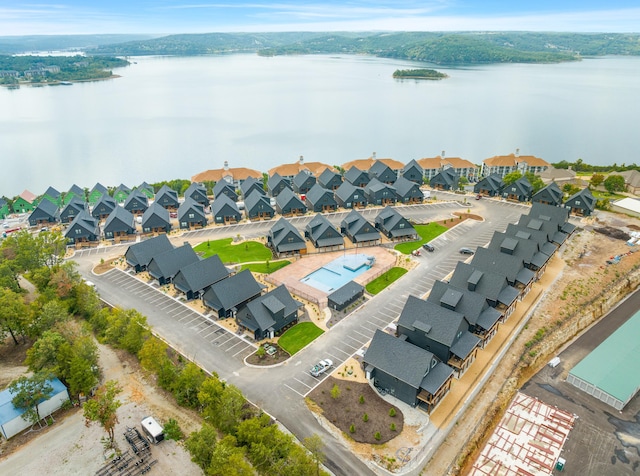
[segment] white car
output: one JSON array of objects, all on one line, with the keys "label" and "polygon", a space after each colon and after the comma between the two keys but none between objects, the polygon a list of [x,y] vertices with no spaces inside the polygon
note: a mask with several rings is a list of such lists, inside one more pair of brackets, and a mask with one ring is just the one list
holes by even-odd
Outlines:
[{"label": "white car", "polygon": [[333,362],[329,359],[324,359],[319,362],[310,369],[310,372],[312,376],[317,377],[319,376],[333,366]]}]

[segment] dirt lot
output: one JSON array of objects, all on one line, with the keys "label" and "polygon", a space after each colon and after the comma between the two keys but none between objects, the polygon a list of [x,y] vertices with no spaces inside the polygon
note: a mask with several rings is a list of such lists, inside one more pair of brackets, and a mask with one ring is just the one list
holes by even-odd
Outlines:
[{"label": "dirt lot", "polygon": [[[93,474],[104,464],[105,460],[101,439],[106,434],[98,424],[85,425],[81,409],[77,408],[54,416],[56,423],[41,431],[24,433],[2,443],[0,461],[0,474],[29,474],[82,475]],[[115,430],[117,446],[122,450],[129,449],[123,434],[127,427],[139,426],[140,419],[151,414],[163,423],[170,418],[176,419],[185,434],[199,428],[200,421],[197,415],[178,406],[161,391],[150,385],[134,360],[125,353],[116,352],[105,346],[100,346],[100,363],[106,380],[117,379],[124,390],[118,397],[122,404],[118,411],[119,423]],[[165,441],[152,448],[152,459],[158,459],[150,474],[165,475],[201,475],[202,471],[191,461],[188,453],[181,444],[174,441]],[[0,362],[0,374],[4,378],[7,372],[16,373],[16,367],[3,358]],[[5,351],[6,345],[0,347],[0,351]]]}]

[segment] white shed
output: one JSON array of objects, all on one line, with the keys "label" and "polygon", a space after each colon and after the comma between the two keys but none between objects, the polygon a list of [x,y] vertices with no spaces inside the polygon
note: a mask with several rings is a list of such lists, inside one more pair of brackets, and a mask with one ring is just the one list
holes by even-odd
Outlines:
[{"label": "white shed", "polygon": [[[9,389],[0,392],[0,433],[8,440],[33,424],[23,417],[24,410],[15,408],[12,402],[14,396]],[[59,379],[55,378],[47,382],[54,388],[50,398],[39,403],[38,408],[40,416],[44,417],[61,408],[64,403],[69,400],[68,391],[64,384]]]}]

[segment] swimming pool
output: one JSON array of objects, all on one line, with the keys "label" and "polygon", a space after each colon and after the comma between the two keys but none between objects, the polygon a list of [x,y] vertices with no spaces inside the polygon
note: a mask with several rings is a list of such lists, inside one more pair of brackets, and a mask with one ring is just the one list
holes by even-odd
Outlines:
[{"label": "swimming pool", "polygon": [[344,255],[332,261],[301,279],[300,282],[304,283],[328,294],[336,290],[363,273],[369,269],[375,261],[374,257],[362,254]]}]

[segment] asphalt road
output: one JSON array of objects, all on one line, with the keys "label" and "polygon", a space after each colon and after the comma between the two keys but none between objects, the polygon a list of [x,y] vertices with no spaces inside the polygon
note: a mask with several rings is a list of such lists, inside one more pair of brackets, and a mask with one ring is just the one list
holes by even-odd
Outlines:
[{"label": "asphalt road", "polygon": [[[466,211],[468,207],[475,213],[484,217],[484,222],[468,220],[432,241],[437,251],[418,256],[419,265],[383,292],[373,298],[279,368],[259,369],[246,367],[241,360],[251,351],[251,343],[232,335],[211,320],[199,316],[185,306],[124,272],[115,270],[100,276],[92,275],[91,270],[100,260],[124,253],[126,247],[110,247],[78,253],[75,258],[81,274],[95,283],[102,298],[111,304],[126,308],[135,308],[146,316],[153,329],[172,345],[206,369],[239,387],[247,398],[272,415],[301,440],[315,433],[320,434],[326,443],[327,466],[335,475],[372,474],[371,470],[338,441],[321,427],[306,407],[303,398],[329,374],[316,379],[307,370],[320,359],[331,358],[337,367],[365,346],[377,329],[382,329],[399,316],[408,295],[422,296],[430,289],[434,281],[441,279],[451,272],[462,257],[457,251],[462,246],[474,249],[489,242],[494,231],[503,231],[509,223],[517,221],[526,208],[518,204],[487,200],[473,201],[469,204],[445,203],[399,207],[403,215],[420,223],[446,218],[454,211]],[[264,236],[274,222],[256,222],[201,230],[184,234],[178,239],[194,245],[204,240],[241,235],[247,237]],[[302,228],[312,217],[292,218],[295,227]],[[363,215],[371,220],[380,210],[367,209]],[[332,222],[339,222],[345,214],[337,213],[329,216]],[[460,198],[450,193],[449,198]],[[446,195],[439,192],[439,199]]]},{"label": "asphalt road", "polygon": [[[566,382],[567,373],[581,360],[623,324],[640,309],[640,291],[636,291],[593,326],[568,345],[559,355],[561,362],[556,368],[545,367],[523,386],[522,392],[535,397],[546,403],[577,415],[576,423],[570,433],[562,454],[566,461],[565,469],[568,474],[579,474],[585,476],[597,476],[606,475],[627,476],[636,475],[640,466],[640,398],[636,395],[624,409],[620,412]],[[636,361],[629,365],[637,365]]]}]

